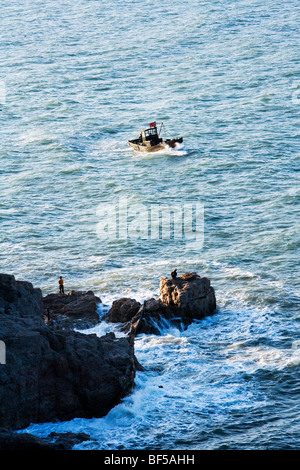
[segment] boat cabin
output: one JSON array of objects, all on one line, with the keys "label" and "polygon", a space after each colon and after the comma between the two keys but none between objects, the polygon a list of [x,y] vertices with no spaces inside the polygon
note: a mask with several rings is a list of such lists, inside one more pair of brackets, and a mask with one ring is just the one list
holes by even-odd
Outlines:
[{"label": "boat cabin", "polygon": [[147,129],[141,131],[140,137],[140,141],[142,144],[142,142],[148,145],[150,144],[151,146],[156,145],[162,140],[159,138],[156,125]]}]

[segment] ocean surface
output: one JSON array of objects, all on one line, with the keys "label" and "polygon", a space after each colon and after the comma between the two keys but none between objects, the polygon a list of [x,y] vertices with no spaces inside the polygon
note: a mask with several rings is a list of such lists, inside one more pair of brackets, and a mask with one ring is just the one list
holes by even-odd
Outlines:
[{"label": "ocean surface", "polygon": [[[161,335],[138,335],[134,352],[146,371],[137,373],[135,390],[104,418],[29,425],[27,431],[43,437],[53,432],[87,432],[92,440],[78,445],[76,449],[218,450],[300,449],[300,359],[299,272],[300,46],[299,42],[300,9],[298,0],[284,2],[277,0],[151,0],[77,0],[1,1],[0,87],[0,270],[40,287],[45,294],[58,291],[58,276],[63,275],[66,290],[93,290],[103,301],[100,316],[115,299],[125,296],[141,300],[159,296],[159,281],[176,267],[179,274],[192,271],[209,278],[215,289],[218,307],[216,313],[181,330],[166,325]],[[183,145],[154,154],[133,153],[127,142],[155,120],[163,137],[183,136]],[[100,335],[117,328],[103,322],[91,330]]]}]

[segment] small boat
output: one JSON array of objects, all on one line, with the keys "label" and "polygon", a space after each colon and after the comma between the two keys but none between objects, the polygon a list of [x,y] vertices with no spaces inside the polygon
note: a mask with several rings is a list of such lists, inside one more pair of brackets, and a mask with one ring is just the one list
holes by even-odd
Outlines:
[{"label": "small boat", "polygon": [[[141,131],[139,138],[133,140],[129,140],[128,143],[130,147],[139,152],[151,152],[160,151],[168,148],[172,148],[176,147],[176,144],[183,142],[183,138],[166,139],[164,140],[159,136],[160,132],[158,133],[156,122],[149,123],[149,128]],[[163,125],[162,123],[161,126],[160,131]]]}]

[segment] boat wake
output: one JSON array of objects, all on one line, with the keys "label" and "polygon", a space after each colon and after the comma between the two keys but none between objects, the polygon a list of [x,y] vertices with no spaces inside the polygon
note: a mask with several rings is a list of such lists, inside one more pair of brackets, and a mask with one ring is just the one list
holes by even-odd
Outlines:
[{"label": "boat wake", "polygon": [[183,144],[177,144],[173,147],[170,147],[166,145],[163,149],[155,151],[155,152],[151,151],[147,152],[148,151],[140,151],[134,150],[134,154],[139,156],[140,157],[142,156],[147,158],[150,157],[160,156],[164,155],[171,156],[184,156],[188,154],[188,151],[184,148]]}]

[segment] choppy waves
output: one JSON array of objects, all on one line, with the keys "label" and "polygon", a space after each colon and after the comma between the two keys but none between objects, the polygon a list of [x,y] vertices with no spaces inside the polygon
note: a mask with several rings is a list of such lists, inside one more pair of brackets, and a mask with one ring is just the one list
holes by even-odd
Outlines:
[{"label": "choppy waves", "polygon": [[[278,404],[283,394],[290,393],[289,400],[293,404],[293,397],[297,392],[297,376],[299,372],[299,342],[287,337],[280,324],[266,312],[245,309],[241,312],[222,308],[216,315],[194,323],[186,330],[180,331],[167,325],[161,336],[141,335],[137,337],[135,344],[137,358],[145,366],[145,371],[137,373],[135,390],[104,418],[88,420],[78,419],[62,423],[32,424],[27,431],[46,437],[51,429],[60,432],[88,432],[92,440],[77,446],[84,449],[220,449],[224,448],[243,449],[265,449],[273,442],[273,448],[294,447],[293,443],[288,441],[290,430],[282,431],[281,426],[282,412],[287,413],[285,399]],[[100,335],[112,328],[105,322],[92,330]],[[297,408],[292,406],[291,415],[294,423],[297,418]],[[273,441],[265,431],[271,424],[273,431]]]},{"label": "choppy waves", "polygon": [[[160,336],[139,336],[136,340],[136,356],[147,370],[137,373],[135,390],[104,418],[56,423],[32,424],[27,430],[42,436],[54,431],[85,431],[93,439],[78,447],[101,449],[299,449],[299,279],[299,229],[296,210],[299,203],[299,73],[297,69],[299,9],[295,0],[289,2],[203,1],[188,0],[183,11],[180,0],[162,2],[83,2],[3,2],[2,68],[0,79],[0,197],[1,270],[42,288],[44,295],[57,289],[57,276],[64,275],[66,289],[92,289],[103,301],[102,309],[108,309],[113,300],[125,295],[141,301],[158,295],[159,280],[177,266],[178,272],[195,271],[210,278],[216,292],[218,308],[216,314],[181,331],[164,324]],[[197,246],[175,236],[151,238],[99,236],[99,211],[125,199],[132,205],[162,204],[174,209],[185,203],[201,203],[204,208],[204,237]],[[164,123],[164,137],[184,136],[182,147],[154,154],[135,154],[126,143],[136,132],[154,120]],[[90,331],[100,335],[117,327],[102,323]],[[181,228],[176,221],[173,231],[177,236]]]}]

